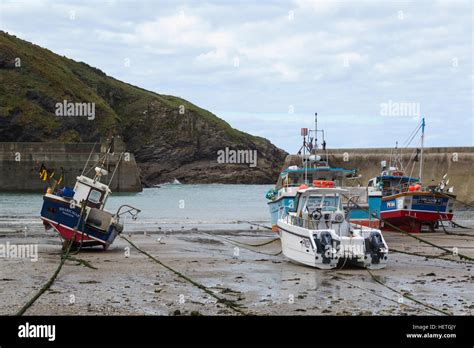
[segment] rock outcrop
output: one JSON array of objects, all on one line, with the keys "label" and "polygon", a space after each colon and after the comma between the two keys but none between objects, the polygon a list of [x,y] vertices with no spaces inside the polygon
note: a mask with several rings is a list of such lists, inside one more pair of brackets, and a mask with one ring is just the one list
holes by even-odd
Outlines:
[{"label": "rock outcrop", "polygon": [[[265,139],[236,130],[213,114],[177,97],[157,94],[117,80],[84,63],[74,61],[16,37],[0,31],[0,141],[37,142],[92,142],[109,135],[122,135],[128,150],[134,153],[140,169],[142,182],[147,186],[178,179],[182,183],[274,183],[287,154]],[[257,166],[246,164],[218,163],[218,151],[226,149],[257,151]],[[77,116],[56,116],[57,104],[64,101],[71,103],[94,103],[95,117]]]}]

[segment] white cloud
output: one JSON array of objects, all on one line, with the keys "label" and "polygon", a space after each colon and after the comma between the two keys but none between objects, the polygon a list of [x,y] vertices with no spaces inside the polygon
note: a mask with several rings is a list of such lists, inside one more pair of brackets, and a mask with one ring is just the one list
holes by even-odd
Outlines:
[{"label": "white cloud", "polygon": [[295,0],[296,4],[302,9],[307,10],[311,10],[315,13],[321,15],[325,15],[336,12],[342,5],[340,1],[332,0]]},{"label": "white cloud", "polygon": [[278,64],[273,64],[273,69],[275,70],[282,80],[287,81],[297,81],[299,77],[300,74],[298,70],[293,67],[288,66],[284,64],[276,63]]},{"label": "white cloud", "polygon": [[[351,122],[339,115],[358,114],[363,119],[374,119],[378,103],[385,100],[414,100],[420,102],[433,119],[440,119],[455,109],[452,119],[462,122],[461,118],[472,114],[472,2],[442,0],[431,3],[411,1],[389,1],[380,6],[376,1],[365,0],[347,1],[317,1],[305,0],[269,2],[247,1],[244,7],[236,1],[184,2],[180,4],[169,2],[156,3],[147,1],[128,2],[120,1],[98,2],[3,0],[0,4],[0,17],[2,28],[54,51],[88,63],[121,80],[162,93],[179,95],[213,111],[220,109],[227,118],[231,114],[283,114],[290,104],[311,119],[314,111],[345,121],[339,125],[343,131],[351,130]],[[265,131],[258,122],[248,122],[248,129],[243,122],[237,125],[249,131],[283,135],[278,122],[266,122]],[[378,123],[372,123],[374,136],[367,140],[382,145],[385,140]],[[457,139],[465,144],[473,141],[468,127],[463,127]],[[68,14],[71,9],[76,11],[76,20],[70,20]],[[124,58],[130,58],[131,66],[124,69]],[[292,118],[296,130],[301,120]],[[399,19],[399,11],[403,12],[403,19]]]}]

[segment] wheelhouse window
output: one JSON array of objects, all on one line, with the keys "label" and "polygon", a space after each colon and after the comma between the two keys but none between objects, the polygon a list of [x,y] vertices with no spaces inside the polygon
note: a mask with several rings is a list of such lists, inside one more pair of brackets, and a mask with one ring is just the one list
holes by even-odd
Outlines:
[{"label": "wheelhouse window", "polygon": [[292,205],[291,203],[288,210],[290,212],[296,212],[298,207],[300,203],[299,203],[301,195],[301,194],[298,193],[295,198]]},{"label": "wheelhouse window", "polygon": [[339,196],[335,195],[324,195],[320,196],[310,196],[307,201],[306,208],[308,212],[311,212],[318,208],[319,208],[323,211],[331,211],[342,210],[341,202]]},{"label": "wheelhouse window", "polygon": [[102,192],[97,190],[92,189],[89,194],[88,199],[89,202],[95,205],[100,205],[101,202]]}]

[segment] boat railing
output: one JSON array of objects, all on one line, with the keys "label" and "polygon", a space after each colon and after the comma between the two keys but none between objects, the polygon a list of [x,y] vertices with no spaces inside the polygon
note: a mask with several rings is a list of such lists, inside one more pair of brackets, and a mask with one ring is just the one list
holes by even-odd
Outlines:
[{"label": "boat railing", "polygon": [[[132,220],[136,220],[138,215],[141,211],[141,210],[132,206],[125,204],[119,207],[117,211],[114,215],[117,219],[120,219],[121,216],[127,214],[127,213],[131,215],[132,216]],[[121,210],[126,209],[123,211]]]},{"label": "boat railing", "polygon": [[317,229],[318,223],[319,222],[315,220],[310,218],[310,219],[293,215],[286,213],[283,210],[283,213],[280,218],[285,222],[292,225],[304,228],[311,229]]}]

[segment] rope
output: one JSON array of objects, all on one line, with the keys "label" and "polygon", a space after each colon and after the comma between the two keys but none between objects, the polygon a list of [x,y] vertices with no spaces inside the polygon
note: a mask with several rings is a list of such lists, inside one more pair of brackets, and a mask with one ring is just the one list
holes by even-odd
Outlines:
[{"label": "rope", "polygon": [[436,311],[445,315],[451,316],[452,314],[439,309],[432,306],[414,298],[411,296],[401,292],[391,287],[379,279],[368,269],[367,270],[367,271],[371,276],[373,280],[381,285],[394,292],[412,301],[432,310]]},{"label": "rope", "polygon": [[[411,233],[405,231],[390,223],[384,219],[380,217],[377,217],[375,213],[373,213],[357,204],[357,203],[353,202],[358,208],[369,213],[371,216],[383,222],[389,226],[397,231],[417,240],[420,242],[424,243],[436,248],[452,254],[452,250],[447,249],[441,246],[439,246],[431,242],[418,237]],[[457,255],[461,260],[464,259],[471,261],[474,261],[474,258],[472,258],[466,255],[458,253]]]},{"label": "rope", "polygon": [[[424,243],[436,248],[444,251],[448,253],[452,254],[452,250],[447,249],[441,246],[439,246],[429,241],[423,239],[401,229],[386,221],[385,219],[379,218],[381,222],[382,221],[386,224],[400,232],[417,240],[420,242]],[[474,258],[472,258],[466,255],[458,253],[457,255],[461,260],[464,259],[471,261],[474,261]]]},{"label": "rope", "polygon": [[405,141],[402,146],[402,148],[407,148],[410,144],[412,140],[413,142],[414,137],[415,137],[422,126],[422,123],[420,123],[412,132]]},{"label": "rope", "polygon": [[272,243],[280,238],[276,238],[270,241],[264,243],[258,244],[250,244],[233,240],[229,238],[210,234],[206,232],[200,231],[198,232],[209,236],[216,237],[220,239],[224,240],[233,245],[238,246],[243,246],[245,250],[246,249],[253,252],[265,255],[272,256],[276,256],[281,255],[282,251],[281,249],[278,253],[272,254],[274,253],[267,253],[250,249],[245,247],[246,246],[257,247],[267,245]]},{"label": "rope", "polygon": [[[454,235],[461,236],[474,237],[474,235],[470,234],[460,233],[452,232],[448,232],[445,227],[443,221],[439,221],[441,226],[442,226],[444,233],[448,235]],[[439,214],[439,209],[438,212]]]},{"label": "rope", "polygon": [[[442,219],[438,222],[440,223],[445,234],[449,235],[466,236],[470,237],[474,237],[474,235],[471,235],[462,233],[448,232],[445,227]],[[440,214],[439,209],[438,207],[437,209],[437,213]]]},{"label": "rope", "polygon": [[73,262],[77,262],[76,266],[77,265],[81,265],[85,267],[91,268],[92,269],[97,270],[98,268],[94,266],[89,262],[85,260],[73,257],[69,255],[67,258],[68,260]]},{"label": "rope", "polygon": [[240,223],[241,222],[247,223],[247,224],[260,227],[267,229],[272,230],[272,228],[268,226],[261,224],[256,223],[248,221],[239,221],[241,220],[237,221]]},{"label": "rope", "polygon": [[457,200],[459,199],[452,197],[454,196],[447,195],[442,192],[438,192],[436,193],[440,193],[439,194],[458,202],[468,207],[473,208],[474,208],[474,205],[472,204],[467,203],[463,201]]},{"label": "rope", "polygon": [[69,257],[70,251],[75,239],[76,233],[84,214],[85,210],[85,205],[83,202],[82,206],[81,211],[78,222],[74,229],[74,234],[73,238],[69,242],[67,246],[66,250],[61,256],[61,260],[57,268],[51,277],[35,295],[16,313],[17,316],[21,316],[38,300],[41,295],[49,289],[56,279],[62,268],[65,262]]},{"label": "rope", "polygon": [[463,229],[470,229],[469,227],[463,226],[453,221],[451,221],[451,224],[455,227],[457,227]]},{"label": "rope", "polygon": [[468,263],[468,262],[457,260],[447,259],[440,257],[443,255],[427,255],[416,253],[405,251],[400,250],[391,248],[390,251],[393,252],[405,254],[410,255],[427,258],[430,259],[437,259],[454,262],[459,263]]},{"label": "rope", "polygon": [[242,309],[237,307],[237,306],[234,302],[218,296],[204,285],[197,282],[186,276],[180,272],[167,265],[139,247],[123,235],[119,235],[122,238],[138,251],[146,256],[163,267],[174,273],[188,282],[207,293],[209,295],[216,299],[217,299],[218,303],[222,303],[234,311],[242,315],[249,315],[251,314],[246,312]]},{"label": "rope", "polygon": [[43,293],[49,289],[52,284],[53,284],[59,273],[67,258],[69,254],[70,249],[73,243],[74,242],[70,241],[67,249],[65,254],[62,255],[60,263],[56,270],[46,284],[15,314],[18,316],[20,316],[24,314],[28,308],[30,308]]},{"label": "rope", "polygon": [[[333,276],[333,280],[334,279],[338,281],[360,289],[373,295],[387,300],[396,303],[399,305],[401,304],[397,301],[393,299],[377,293],[376,291],[371,289],[367,289],[347,281],[342,279],[337,276]],[[416,307],[405,304],[408,307],[418,309],[420,308]],[[433,313],[422,309],[420,309],[424,312],[429,314]]]}]

